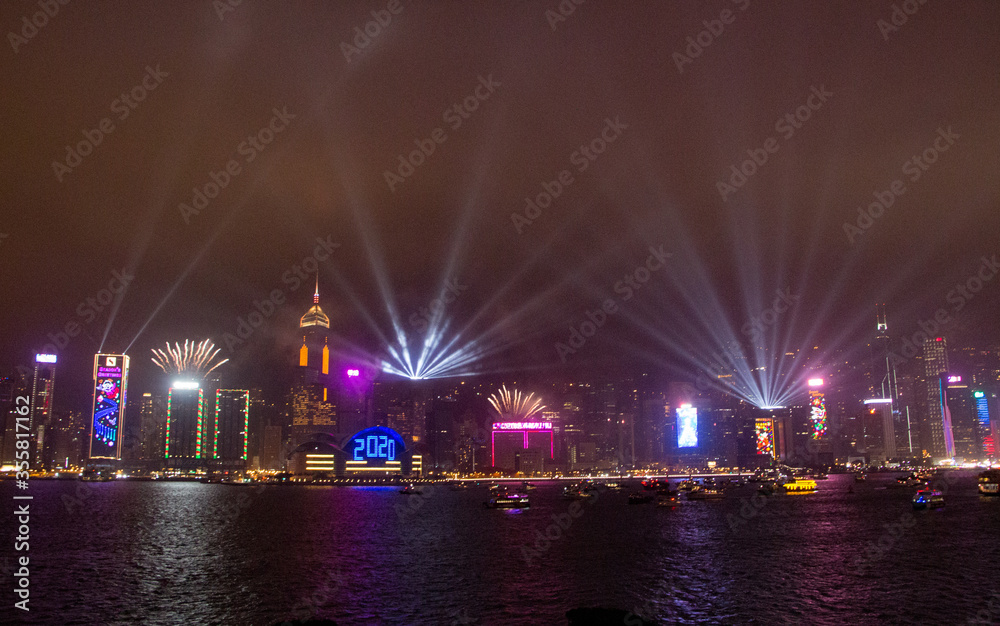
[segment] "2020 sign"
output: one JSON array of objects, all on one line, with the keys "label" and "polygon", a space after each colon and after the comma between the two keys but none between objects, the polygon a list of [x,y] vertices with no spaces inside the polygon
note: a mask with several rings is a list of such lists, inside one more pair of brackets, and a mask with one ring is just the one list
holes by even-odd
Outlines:
[{"label": "2020 sign", "polygon": [[358,437],[353,440],[355,446],[353,450],[353,460],[383,459],[390,460],[395,460],[395,441],[390,437],[386,435],[370,435],[363,437]]},{"label": "2020 sign", "polygon": [[363,462],[367,465],[380,466],[392,461],[398,461],[404,455],[405,447],[401,437],[394,430],[384,427],[371,427],[358,432],[348,440],[343,449],[347,454],[347,458],[355,462]]}]

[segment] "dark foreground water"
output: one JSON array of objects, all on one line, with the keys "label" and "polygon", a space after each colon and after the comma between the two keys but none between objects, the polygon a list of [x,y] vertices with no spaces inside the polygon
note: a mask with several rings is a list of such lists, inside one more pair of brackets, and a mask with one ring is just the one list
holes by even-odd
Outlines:
[{"label": "dark foreground water", "polygon": [[[947,486],[946,510],[912,512],[909,490],[885,489],[887,475],[853,486],[849,476],[831,476],[816,494],[756,499],[750,487],[734,491],[722,502],[682,502],[676,509],[626,505],[626,493],[605,492],[570,515],[572,502],[559,498],[559,485],[542,485],[523,514],[484,509],[485,487],[453,492],[442,486],[420,496],[405,496],[390,488],[342,488],[294,486],[235,487],[189,483],[31,481],[31,617],[13,609],[12,575],[4,574],[4,621],[53,624],[274,624],[290,618],[326,618],[345,624],[566,624],[565,612],[574,607],[599,606],[628,610],[660,623],[793,624],[966,624],[971,619],[1000,620],[1000,499],[977,496],[974,475],[967,473]],[[0,484],[3,502],[4,557],[13,555],[13,483]]]}]

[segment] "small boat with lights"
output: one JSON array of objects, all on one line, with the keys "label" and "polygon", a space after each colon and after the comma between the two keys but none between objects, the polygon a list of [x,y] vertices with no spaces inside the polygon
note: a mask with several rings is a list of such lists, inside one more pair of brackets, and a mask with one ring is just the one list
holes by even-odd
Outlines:
[{"label": "small boat with lights", "polygon": [[656,506],[677,506],[680,502],[680,495],[678,491],[672,490],[662,490],[656,494]]},{"label": "small boat with lights", "polygon": [[945,503],[943,495],[940,491],[931,489],[921,489],[913,496],[912,505],[914,510],[933,509],[945,507]]},{"label": "small boat with lights", "polygon": [[817,489],[816,481],[812,479],[797,478],[781,484],[781,489],[788,493],[804,493],[815,492]]},{"label": "small boat with lights", "polygon": [[421,493],[420,489],[411,483],[411,484],[406,485],[403,489],[399,490],[399,494],[410,495],[417,495]]},{"label": "small boat with lights", "polygon": [[536,490],[538,488],[534,485],[526,481],[521,483],[520,490],[527,493],[528,492]]},{"label": "small boat with lights", "polygon": [[687,497],[688,500],[716,500],[725,498],[725,493],[723,490],[709,487],[703,487],[697,486],[688,492]]},{"label": "small boat with lights", "polygon": [[484,507],[495,509],[521,509],[530,507],[529,497],[525,494],[509,493],[493,495],[488,501],[484,503]]},{"label": "small boat with lights", "polygon": [[981,495],[992,496],[1000,496],[1000,470],[994,469],[982,472],[978,477],[978,491]]}]

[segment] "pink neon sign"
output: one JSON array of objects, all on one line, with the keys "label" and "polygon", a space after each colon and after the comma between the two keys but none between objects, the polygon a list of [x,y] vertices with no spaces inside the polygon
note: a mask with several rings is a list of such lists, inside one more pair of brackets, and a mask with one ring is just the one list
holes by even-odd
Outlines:
[{"label": "pink neon sign", "polygon": [[493,423],[493,430],[512,430],[516,431],[527,430],[552,430],[552,423],[548,422],[505,422],[503,423]]}]

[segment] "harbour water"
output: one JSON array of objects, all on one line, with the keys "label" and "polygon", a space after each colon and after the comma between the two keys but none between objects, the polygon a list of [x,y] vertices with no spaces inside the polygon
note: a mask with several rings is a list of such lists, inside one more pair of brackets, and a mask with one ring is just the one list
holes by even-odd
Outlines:
[{"label": "harbour water", "polygon": [[[68,624],[276,624],[289,619],[329,619],[341,624],[566,624],[565,611],[578,607],[615,607],[660,623],[748,624],[957,624],[1000,619],[1000,499],[977,495],[974,472],[956,472],[945,486],[947,504],[943,510],[912,511],[912,489],[888,489],[894,475],[877,475],[857,485],[849,475],[831,475],[813,494],[757,497],[753,484],[731,490],[722,501],[683,501],[674,508],[627,504],[627,492],[602,491],[590,501],[562,500],[561,485],[541,483],[526,511],[484,509],[485,486],[455,492],[440,484],[418,495],[400,495],[397,488],[287,486],[239,487],[200,483],[31,481],[30,614],[14,610],[11,592],[3,612],[11,623]],[[15,486],[6,480],[0,489],[8,503]],[[16,534],[12,515],[6,515],[6,537]]]}]

